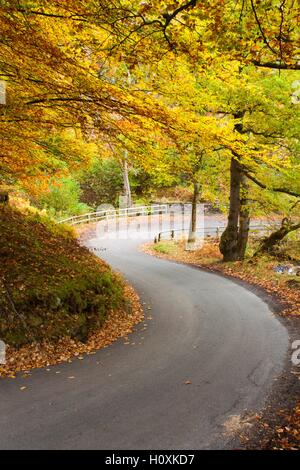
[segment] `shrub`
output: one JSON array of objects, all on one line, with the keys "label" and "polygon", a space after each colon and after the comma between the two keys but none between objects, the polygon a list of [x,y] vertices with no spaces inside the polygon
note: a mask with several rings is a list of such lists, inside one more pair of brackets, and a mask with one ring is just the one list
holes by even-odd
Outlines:
[{"label": "shrub", "polygon": [[39,207],[47,210],[48,213],[56,217],[65,217],[80,214],[91,210],[88,205],[80,201],[81,191],[79,183],[71,177],[67,177],[52,181],[49,186],[49,191],[41,196],[36,202]]}]

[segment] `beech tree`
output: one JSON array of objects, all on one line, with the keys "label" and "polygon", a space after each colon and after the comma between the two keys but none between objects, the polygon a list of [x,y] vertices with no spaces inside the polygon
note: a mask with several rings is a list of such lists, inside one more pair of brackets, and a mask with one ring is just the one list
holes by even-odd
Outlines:
[{"label": "beech tree", "polygon": [[[212,177],[230,170],[230,199],[228,225],[221,239],[220,248],[225,260],[243,259],[247,246],[251,215],[257,211],[258,201],[253,205],[253,186],[267,180],[266,190],[272,193],[286,193],[295,198],[299,192],[299,183],[295,175],[299,175],[298,140],[299,130],[299,108],[292,101],[293,83],[297,75],[291,77],[287,74],[247,67],[242,68],[239,62],[221,65],[203,75],[196,67],[191,71],[185,60],[177,58],[175,66],[171,59],[155,67],[151,73],[141,74],[141,66],[137,67],[143,80],[135,86],[140,90],[146,90],[147,94],[159,94],[161,101],[171,109],[176,118],[176,125],[169,133],[170,142],[165,142],[163,146],[175,145],[178,157],[171,159],[168,152],[163,153],[156,148],[152,159],[144,153],[141,158],[150,163],[155,170],[161,173],[163,161],[166,166],[164,170],[173,173],[186,171],[198,194],[200,180],[205,181],[200,190],[212,185]],[[221,166],[217,161],[213,154],[217,150],[221,158]],[[206,164],[198,166],[204,152]],[[217,187],[213,197],[217,198],[221,187]],[[263,206],[266,191],[259,197]],[[208,161],[209,171],[204,170]]]},{"label": "beech tree", "polygon": [[[87,165],[96,144],[106,152],[115,147],[122,156],[128,151],[128,165],[138,161],[150,175],[176,183],[184,173],[194,188],[194,204],[199,196],[225,200],[230,192],[228,225],[221,241],[220,248],[226,260],[243,259],[246,249],[251,215],[254,211],[253,194],[264,205],[274,195],[274,208],[279,194],[287,207],[299,194],[299,107],[291,97],[296,95],[293,87],[299,78],[298,33],[296,26],[297,4],[291,0],[277,2],[270,0],[266,9],[262,2],[251,0],[218,2],[214,0],[201,1],[148,2],[117,0],[113,2],[85,0],[78,2],[51,0],[47,1],[1,1],[0,25],[1,29],[1,78],[7,82],[7,103],[0,106],[1,166],[2,180],[21,183],[32,190],[33,181],[60,175],[64,169]],[[52,141],[62,136],[70,152],[59,151]]]},{"label": "beech tree", "polygon": [[[238,72],[238,76],[234,74],[226,81],[226,87],[218,88],[219,104],[219,110],[224,112],[224,116],[231,115],[234,119],[234,126],[235,132],[246,137],[248,147],[253,149],[257,154],[252,160],[246,159],[237,152],[232,152],[229,214],[227,227],[221,238],[220,249],[226,260],[244,259],[250,225],[251,205],[248,201],[251,197],[251,186],[262,177],[263,181],[267,177],[269,183],[274,180],[273,187],[278,186],[278,181],[291,171],[299,172],[299,161],[294,153],[299,133],[299,108],[293,104],[291,99],[292,87],[292,80],[285,74],[278,75],[271,72],[263,72],[248,68]],[[286,191],[297,196],[299,185],[295,182],[291,188],[285,181]],[[256,180],[255,173],[264,174]],[[214,86],[217,82],[212,82]]]},{"label": "beech tree", "polygon": [[[142,100],[122,86],[109,79],[105,66],[107,55],[102,46],[106,39],[107,33],[89,21],[91,2],[82,2],[76,6],[67,1],[60,2],[52,1],[41,7],[40,2],[20,1],[9,2],[1,1],[0,20],[1,35],[0,78],[7,82],[6,104],[0,105],[1,171],[6,179],[13,178],[26,179],[31,173],[33,168],[41,167],[41,159],[48,156],[41,143],[46,135],[62,129],[73,129],[79,139],[109,141],[112,135],[120,133],[119,124],[125,118],[140,124],[139,116],[168,123],[168,115],[165,109],[152,99],[150,103],[145,96]],[[40,177],[49,163],[46,158]],[[34,158],[39,153],[38,165]]]}]

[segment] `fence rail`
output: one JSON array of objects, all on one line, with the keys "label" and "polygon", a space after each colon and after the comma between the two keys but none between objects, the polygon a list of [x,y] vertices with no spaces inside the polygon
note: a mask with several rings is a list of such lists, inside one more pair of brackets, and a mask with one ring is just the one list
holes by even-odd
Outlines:
[{"label": "fence rail", "polygon": [[66,223],[64,224],[75,225],[85,223],[89,223],[98,221],[103,220],[108,220],[116,218],[129,217],[136,217],[146,215],[167,214],[169,209],[169,204],[164,204],[162,205],[138,206],[129,208],[119,209],[110,209],[92,212],[79,215],[60,220],[58,220],[58,224]]},{"label": "fence rail", "polygon": [[[177,239],[181,237],[186,236],[190,233],[188,229],[172,229],[174,230],[162,231],[155,237],[154,242],[159,242],[163,240]],[[225,225],[219,225],[221,226],[209,227],[197,228],[196,235],[200,234],[205,237],[214,237],[219,238],[224,231],[226,227]],[[280,224],[275,224],[271,226],[266,224],[266,225],[261,224],[257,225],[250,226],[249,232],[253,234],[261,235],[267,233],[271,233],[275,228],[280,226]]]},{"label": "fence rail", "polygon": [[[107,221],[124,217],[134,217],[172,213],[174,209],[174,205],[166,204],[151,204],[153,205],[141,206],[136,206],[128,208],[116,209],[105,209],[74,216],[64,219],[58,221],[59,224],[65,223],[63,224],[76,225],[86,223],[91,223],[102,220]],[[186,228],[179,229],[173,229],[161,232],[155,237],[154,241],[166,240],[179,238],[188,235],[190,229]],[[219,225],[219,226],[199,228],[195,232],[202,235],[204,232],[204,237],[220,237],[226,227],[225,225]],[[250,233],[260,235],[266,233],[270,233],[278,224],[262,224],[258,225],[252,225],[250,228]],[[191,206],[191,204],[179,204],[182,206]]]}]

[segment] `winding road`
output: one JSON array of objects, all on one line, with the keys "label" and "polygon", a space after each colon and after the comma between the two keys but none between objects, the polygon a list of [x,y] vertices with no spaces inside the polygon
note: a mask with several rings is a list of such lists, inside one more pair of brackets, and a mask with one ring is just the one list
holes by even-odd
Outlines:
[{"label": "winding road", "polygon": [[[90,247],[98,246],[102,250],[99,255],[124,274],[137,290],[145,306],[146,319],[129,338],[130,344],[125,344],[123,339],[81,360],[33,371],[30,378],[0,379],[0,449],[211,449],[230,448],[232,436],[226,432],[226,425],[232,416],[239,416],[247,410],[254,412],[262,407],[276,377],[281,372],[288,347],[288,333],[261,299],[245,288],[223,277],[187,266],[151,257],[138,250],[141,240],[101,240],[94,238],[88,242]],[[24,384],[27,391],[19,391]]]}]

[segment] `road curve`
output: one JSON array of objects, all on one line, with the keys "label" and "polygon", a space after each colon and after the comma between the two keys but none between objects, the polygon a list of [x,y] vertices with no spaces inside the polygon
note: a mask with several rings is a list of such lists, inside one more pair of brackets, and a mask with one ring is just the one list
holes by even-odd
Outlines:
[{"label": "road curve", "polygon": [[[216,449],[230,447],[230,440],[223,425],[233,415],[239,415],[246,410],[258,410],[263,404],[275,378],[281,372],[288,347],[288,334],[263,301],[245,288],[222,277],[186,266],[154,258],[138,251],[138,241],[102,241],[99,245],[107,250],[100,253],[115,268],[121,271],[136,288],[145,304],[146,319],[130,337],[130,345],[121,340],[83,360],[51,367],[49,371],[42,369],[33,371],[29,378],[0,379],[0,449]],[[90,240],[90,246],[100,243],[96,240]],[[27,389],[21,393],[20,388],[25,385]]]}]

